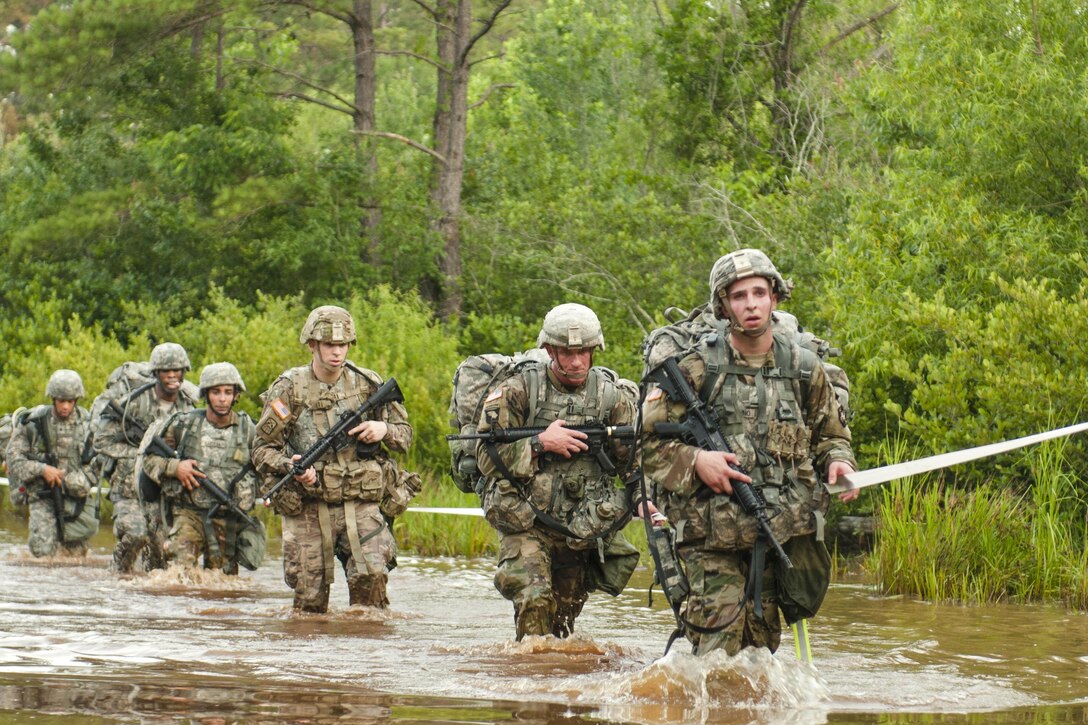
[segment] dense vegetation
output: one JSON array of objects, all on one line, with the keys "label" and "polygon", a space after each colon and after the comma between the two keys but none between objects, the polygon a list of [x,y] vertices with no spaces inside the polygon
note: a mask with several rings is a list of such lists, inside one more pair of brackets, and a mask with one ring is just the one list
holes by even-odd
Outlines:
[{"label": "dense vegetation", "polygon": [[[282,368],[305,361],[296,333],[311,304],[333,301],[352,307],[364,335],[354,358],[402,381],[420,443],[410,462],[440,480],[449,379],[460,356],[530,346],[544,311],[560,301],[582,301],[599,311],[610,344],[598,361],[637,377],[639,342],[670,304],[688,308],[704,300],[706,274],[717,255],[742,246],[762,247],[798,285],[788,309],[843,349],[842,364],[852,377],[856,445],[864,466],[1018,436],[1076,421],[1087,407],[1088,329],[1084,244],[1088,206],[1088,16],[1078,2],[874,1],[519,0],[390,2],[378,9],[348,0],[77,0],[8,2],[0,72],[0,409],[39,401],[51,368],[79,369],[94,393],[113,366],[168,338],[187,345],[197,365],[225,358],[238,363],[251,390],[244,407],[256,413],[259,393]],[[914,484],[952,497],[923,499],[942,512],[972,495],[994,508],[1012,500],[1035,513],[1041,454],[992,459]],[[1085,447],[1072,439],[1046,477],[1066,476],[1068,492],[1052,500],[1078,562],[1085,547]],[[901,491],[867,505],[927,536],[938,524]],[[1079,581],[1006,594],[1084,599],[1084,566]],[[982,578],[1021,566],[1004,562]]]}]

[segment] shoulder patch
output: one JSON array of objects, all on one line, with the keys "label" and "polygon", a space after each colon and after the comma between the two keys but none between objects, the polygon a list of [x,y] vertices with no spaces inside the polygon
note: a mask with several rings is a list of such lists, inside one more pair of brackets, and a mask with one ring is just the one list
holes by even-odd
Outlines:
[{"label": "shoulder patch", "polygon": [[489,394],[485,399],[485,404],[492,402],[501,398],[503,393],[502,388],[497,388]]},{"label": "shoulder patch", "polygon": [[271,437],[275,432],[278,426],[275,421],[271,419],[267,419],[261,426],[261,432],[267,437]]},{"label": "shoulder patch", "polygon": [[276,398],[269,404],[274,413],[282,420],[286,420],[290,415],[290,410],[286,404],[280,398]]}]

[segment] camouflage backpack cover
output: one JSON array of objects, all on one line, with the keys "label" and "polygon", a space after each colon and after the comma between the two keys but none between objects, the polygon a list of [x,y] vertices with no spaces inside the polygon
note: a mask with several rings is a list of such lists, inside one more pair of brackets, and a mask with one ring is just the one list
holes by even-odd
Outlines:
[{"label": "camouflage backpack cover", "polygon": [[[487,394],[498,385],[510,377],[526,363],[537,362],[548,363],[549,357],[545,350],[538,348],[513,355],[490,353],[470,356],[457,366],[452,383],[452,392],[449,410],[451,427],[459,434],[475,433],[477,424],[482,413],[483,401]],[[475,441],[455,441],[449,441],[451,452],[451,473],[456,486],[465,493],[474,492],[479,475],[476,465],[475,452]]]},{"label": "camouflage backpack cover", "polygon": [[[7,447],[13,435],[16,426],[25,422],[28,409],[21,407],[12,413],[3,415],[0,419],[0,464],[6,468]],[[26,488],[9,479],[9,499],[14,506],[20,507],[28,504]]]}]

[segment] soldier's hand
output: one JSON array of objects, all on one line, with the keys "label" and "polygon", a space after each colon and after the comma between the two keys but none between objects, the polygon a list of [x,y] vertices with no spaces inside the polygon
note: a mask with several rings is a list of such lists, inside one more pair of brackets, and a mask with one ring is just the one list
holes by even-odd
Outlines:
[{"label": "soldier's hand", "polygon": [[[855,472],[855,469],[848,463],[844,461],[832,461],[828,468],[828,484],[831,485],[835,484],[839,476],[846,475]],[[839,494],[839,500],[845,503],[855,500],[858,496],[861,490],[856,488],[844,491]]]},{"label": "soldier's hand", "polygon": [[552,422],[544,431],[539,434],[539,439],[545,451],[569,458],[574,454],[588,450],[588,445],[585,441],[587,437],[585,433],[565,428],[565,420],[559,419]]},{"label": "soldier's hand", "polygon": [[[305,486],[313,487],[317,481],[317,474],[315,469],[311,466],[304,471],[301,475],[294,476],[294,479]],[[298,460],[302,457],[299,453],[292,456],[292,463]]]},{"label": "soldier's hand", "polygon": [[43,472],[42,477],[50,487],[58,487],[62,486],[65,474],[63,470],[47,464]]},{"label": "soldier's hand", "polygon": [[636,511],[638,518],[644,518],[646,513],[649,513],[652,525],[656,527],[666,524],[668,521],[667,517],[658,510],[654,504],[650,501],[643,500],[639,502]]},{"label": "soldier's hand", "polygon": [[360,442],[367,443],[372,443],[379,442],[384,439],[388,432],[388,426],[385,422],[369,420],[363,422],[348,432],[348,436],[355,436]]},{"label": "soldier's hand", "polygon": [[179,462],[176,471],[176,477],[185,489],[190,491],[200,486],[200,479],[207,477],[203,472],[199,471],[197,462],[192,459],[186,459]]},{"label": "soldier's hand", "polygon": [[732,495],[733,491],[731,480],[737,480],[751,483],[751,478],[733,467],[739,464],[735,453],[701,450],[696,454],[695,465],[695,475],[714,492],[720,494]]}]

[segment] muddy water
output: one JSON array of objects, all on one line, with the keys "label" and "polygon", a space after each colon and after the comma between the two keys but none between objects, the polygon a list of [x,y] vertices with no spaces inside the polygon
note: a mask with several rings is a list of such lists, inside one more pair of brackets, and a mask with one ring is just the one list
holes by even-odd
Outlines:
[{"label": "muddy water", "polygon": [[514,644],[511,608],[491,587],[492,563],[402,556],[390,582],[391,609],[383,614],[348,608],[342,580],[334,587],[332,612],[325,616],[293,616],[278,557],[237,578],[172,571],[122,579],[106,570],[112,543],[104,532],[86,560],[41,562],[25,553],[25,524],[5,511],[0,516],[0,722],[73,723],[121,722],[432,723],[467,722],[589,723],[908,722],[969,723],[1080,722],[1088,720],[1088,615],[1049,607],[951,607],[878,597],[863,585],[835,585],[811,630],[815,664],[798,663],[788,636],[776,656],[757,651],[736,657],[691,658],[681,641],[665,659],[660,657],[673,623],[668,611],[646,608],[646,571],[622,597],[593,596],[578,622],[579,635],[569,640],[538,639]]}]

